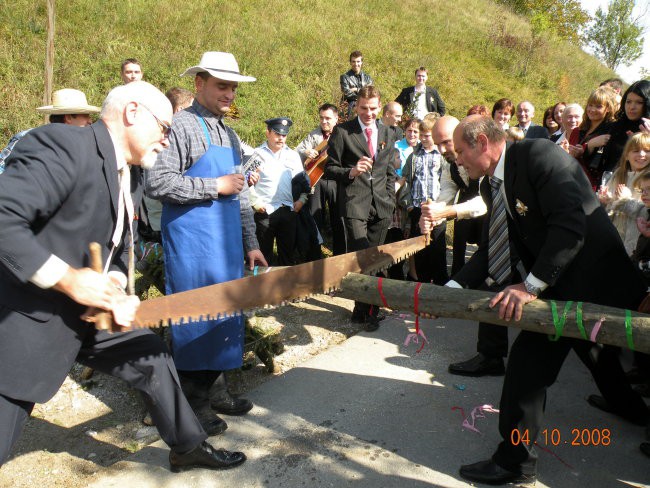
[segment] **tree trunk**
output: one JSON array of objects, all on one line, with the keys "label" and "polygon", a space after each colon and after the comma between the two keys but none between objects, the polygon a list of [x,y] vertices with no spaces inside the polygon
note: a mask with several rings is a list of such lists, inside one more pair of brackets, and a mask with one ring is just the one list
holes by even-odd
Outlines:
[{"label": "tree trunk", "polygon": [[[565,302],[538,299],[525,306],[522,318],[519,322],[500,320],[497,315],[497,309],[490,309],[488,305],[494,293],[445,287],[428,284],[422,284],[419,291],[418,304],[418,312],[446,318],[454,318],[487,322],[499,325],[523,329],[555,336],[569,337],[587,340],[595,338],[595,342],[629,348],[641,352],[650,353],[650,315],[588,303],[576,302]],[[414,295],[416,283],[386,279],[382,279],[382,292],[385,302],[381,298],[379,290],[379,278],[352,273],[344,277],[338,296],[380,306],[387,306],[392,309],[415,311]],[[580,330],[577,320],[581,309],[583,331]],[[630,316],[626,327],[626,315]],[[554,304],[556,313],[552,313]]]}]

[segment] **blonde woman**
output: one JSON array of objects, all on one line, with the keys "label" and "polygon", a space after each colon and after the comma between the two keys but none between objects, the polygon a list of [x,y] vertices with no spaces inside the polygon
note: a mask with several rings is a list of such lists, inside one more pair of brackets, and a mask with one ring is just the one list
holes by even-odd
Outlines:
[{"label": "blonde woman", "polygon": [[641,194],[639,190],[639,178],[644,171],[648,171],[648,166],[650,162],[650,134],[638,133],[632,136],[625,145],[619,164],[607,186],[601,187],[598,193],[599,200],[605,206],[625,245],[627,252],[631,255],[637,243],[639,232],[636,224],[636,220],[645,207],[641,199]]}]

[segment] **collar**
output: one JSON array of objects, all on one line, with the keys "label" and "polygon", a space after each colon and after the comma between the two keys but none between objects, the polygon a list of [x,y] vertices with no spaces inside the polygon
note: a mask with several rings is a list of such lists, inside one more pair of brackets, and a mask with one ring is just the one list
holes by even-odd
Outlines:
[{"label": "collar", "polygon": [[268,145],[269,144],[266,140],[260,147],[274,158],[279,160],[281,155],[288,147],[287,145],[283,146],[283,148],[276,152],[273,152]]},{"label": "collar", "polygon": [[528,130],[532,125],[533,124],[531,120],[527,125],[523,126],[519,123],[518,122],[518,127],[523,130]]},{"label": "collar", "polygon": [[361,120],[360,117],[357,117],[358,122],[365,134],[365,129],[368,128],[374,129],[373,130],[374,133],[378,128],[376,121],[375,122],[373,125],[369,126],[365,125]]},{"label": "collar", "polygon": [[504,147],[502,153],[496,166],[494,172],[492,176],[498,178],[503,182],[504,182],[505,157],[506,150],[506,146],[504,143]]},{"label": "collar", "polygon": [[118,141],[116,137],[114,137],[107,125],[106,127],[114,149],[117,164],[117,168],[118,172],[122,170],[127,164],[124,154],[124,150],[118,146]]},{"label": "collar", "polygon": [[194,100],[191,107],[195,113],[203,118],[210,126],[219,124],[220,122],[223,126],[223,116],[215,114],[202,105],[195,99]]}]

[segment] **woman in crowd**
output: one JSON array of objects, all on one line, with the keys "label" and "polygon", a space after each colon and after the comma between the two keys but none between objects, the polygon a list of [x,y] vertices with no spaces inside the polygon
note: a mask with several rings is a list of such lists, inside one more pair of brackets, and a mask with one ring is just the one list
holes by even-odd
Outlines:
[{"label": "woman in crowd", "polygon": [[514,106],[511,100],[506,98],[502,98],[497,101],[494,105],[491,114],[493,119],[503,130],[507,130],[509,126],[509,121],[512,116],[514,112]]},{"label": "woman in crowd", "polygon": [[573,129],[569,137],[569,153],[578,160],[589,179],[595,191],[600,187],[603,171],[602,156],[604,147],[610,139],[610,133],[616,112],[615,97],[615,92],[607,87],[600,87],[591,93],[587,101],[586,110],[586,115],[578,128]]},{"label": "woman in crowd", "polygon": [[601,187],[598,193],[599,200],[606,208],[625,245],[627,252],[631,255],[636,246],[639,235],[639,230],[636,222],[645,208],[639,189],[639,176],[647,169],[650,162],[650,134],[638,133],[632,136],[625,145],[620,162],[608,185]]},{"label": "woman in crowd", "polygon": [[552,142],[556,142],[562,135],[564,131],[562,126],[563,114],[565,108],[567,104],[564,102],[557,102],[553,107],[553,117],[555,121],[558,125],[558,129],[549,137]]},{"label": "woman in crowd", "polygon": [[548,134],[550,138],[560,127],[559,123],[555,120],[554,115],[554,106],[553,106],[546,109],[544,113],[543,120],[543,126],[547,129]]},{"label": "woman in crowd", "polygon": [[620,159],[624,147],[630,135],[639,132],[643,132],[650,133],[650,81],[646,80],[641,80],[632,84],[625,92],[621,101],[621,105],[616,117],[616,121],[613,125],[610,133],[611,137],[603,152],[603,171],[612,171]]},{"label": "woman in crowd", "polygon": [[488,108],[484,105],[477,104],[472,106],[468,109],[467,116],[474,115],[489,116]]}]

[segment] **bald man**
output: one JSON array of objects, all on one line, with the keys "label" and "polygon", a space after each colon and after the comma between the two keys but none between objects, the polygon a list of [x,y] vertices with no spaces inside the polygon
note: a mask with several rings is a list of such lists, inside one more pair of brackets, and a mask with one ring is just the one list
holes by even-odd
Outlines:
[{"label": "bald man", "polygon": [[[140,391],[161,436],[171,448],[169,460],[173,471],[199,466],[215,469],[231,467],[244,462],[245,454],[214,450],[206,441],[207,436],[182,393],[175,368],[165,343],[149,330],[109,333],[80,318],[93,316],[88,307],[106,310],[111,314],[118,329],[130,326],[140,300],[124,293],[127,277],[127,237],[133,217],[129,188],[129,165],[151,167],[168,143],[172,113],[171,105],[161,92],[148,83],[134,82],[116,88],[110,92],[103,105],[99,122],[84,128],[53,124],[34,129],[15,147],[0,181],[0,225],[4,231],[0,238],[0,351],[0,465],[6,460],[36,402],[44,403],[55,394],[75,361],[124,380]],[[88,245],[92,242],[101,243],[105,274],[88,269],[90,259]]]},{"label": "bald man", "polygon": [[403,112],[402,106],[398,103],[394,101],[389,102],[383,107],[381,120],[377,124],[382,124],[392,129],[395,133],[397,140],[401,140],[404,136],[402,128],[400,126],[402,120]]}]

